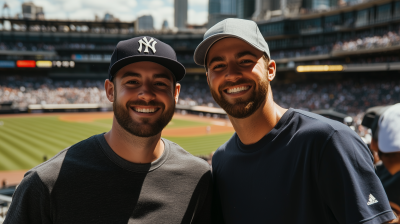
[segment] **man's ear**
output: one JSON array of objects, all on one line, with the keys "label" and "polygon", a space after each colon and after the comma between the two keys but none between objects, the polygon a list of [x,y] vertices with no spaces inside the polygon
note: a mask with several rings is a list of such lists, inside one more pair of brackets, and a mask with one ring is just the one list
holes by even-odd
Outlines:
[{"label": "man's ear", "polygon": [[206,72],[206,76],[208,85],[210,85],[209,79],[208,72]]},{"label": "man's ear", "polygon": [[269,81],[271,81],[275,78],[276,74],[276,62],[274,60],[270,60],[268,64],[268,77],[267,77]]},{"label": "man's ear", "polygon": [[178,103],[179,94],[181,89],[181,87],[180,83],[176,83],[175,89],[174,91],[174,95],[175,103]]},{"label": "man's ear", "polygon": [[105,80],[104,88],[105,86],[106,95],[108,99],[110,102],[114,102],[114,83],[112,82],[108,79]]}]

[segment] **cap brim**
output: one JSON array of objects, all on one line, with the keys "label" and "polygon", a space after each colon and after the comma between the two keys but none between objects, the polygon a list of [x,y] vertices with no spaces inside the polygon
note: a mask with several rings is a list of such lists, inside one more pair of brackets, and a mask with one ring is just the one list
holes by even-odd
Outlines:
[{"label": "cap brim", "polygon": [[230,37],[234,37],[242,40],[249,44],[255,48],[263,52],[264,52],[264,50],[259,48],[259,47],[254,45],[250,43],[240,36],[231,34],[227,34],[223,33],[225,34],[215,34],[202,41],[197,47],[195,50],[194,55],[194,60],[196,64],[203,66],[205,66],[205,59],[206,55],[213,44],[218,41],[224,38]]},{"label": "cap brim", "polygon": [[171,71],[175,77],[176,81],[178,81],[182,80],[186,73],[185,67],[180,63],[174,60],[165,57],[152,55],[136,55],[138,56],[133,56],[124,58],[114,63],[110,69],[109,70],[109,76],[111,80],[119,70],[125,66],[136,62],[144,61],[148,61],[156,63],[161,65],[165,67]]}]

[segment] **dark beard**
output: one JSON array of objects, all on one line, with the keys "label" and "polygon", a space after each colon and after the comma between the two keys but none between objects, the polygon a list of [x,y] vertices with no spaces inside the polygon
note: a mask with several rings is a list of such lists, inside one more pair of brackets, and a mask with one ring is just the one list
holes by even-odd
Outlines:
[{"label": "dark beard", "polygon": [[[169,109],[165,111],[165,105],[161,103],[157,102],[151,101],[147,103],[143,101],[128,101],[125,106],[124,106],[116,101],[114,101],[113,105],[114,115],[116,119],[120,126],[124,128],[125,130],[133,135],[141,137],[149,137],[154,136],[160,133],[171,120],[173,116],[175,109],[175,101],[170,105]],[[141,118],[142,123],[135,122],[131,117],[129,113],[130,107],[132,105],[140,106],[138,105],[147,106],[156,106],[160,107],[160,110],[164,111],[160,118],[153,123],[150,123],[150,118]],[[115,91],[115,98],[117,99]]]},{"label": "dark beard", "polygon": [[268,90],[269,81],[264,78],[259,82],[258,89],[255,89],[254,89],[249,99],[245,100],[241,98],[235,100],[234,104],[229,103],[224,97],[223,92],[222,94],[224,88],[242,84],[251,84],[255,88],[256,88],[256,83],[252,80],[241,79],[235,83],[229,82],[222,85],[218,88],[219,95],[210,86],[210,90],[212,95],[214,99],[221,107],[223,109],[231,116],[235,118],[246,118],[250,116],[265,102]]}]

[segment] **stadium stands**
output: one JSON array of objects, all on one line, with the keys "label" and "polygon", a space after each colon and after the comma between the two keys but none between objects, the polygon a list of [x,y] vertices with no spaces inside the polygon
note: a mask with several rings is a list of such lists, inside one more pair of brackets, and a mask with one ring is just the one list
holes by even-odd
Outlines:
[{"label": "stadium stands", "polygon": [[[278,82],[272,83],[274,98],[277,103],[287,108],[292,107],[310,111],[322,109],[333,109],[354,116],[372,106],[388,105],[400,102],[400,80],[383,80],[379,81],[373,80],[358,80],[346,79],[344,80],[331,82],[291,83],[287,84]],[[15,79],[11,77],[6,79],[0,80],[0,102],[13,102],[13,107],[18,108],[22,108],[26,107],[30,104],[79,104],[86,103],[109,104],[103,89],[104,80],[54,80],[47,78],[29,78]],[[178,104],[194,106],[200,105],[214,107],[218,107],[211,95],[207,84],[205,80],[197,81],[189,80],[182,82],[182,88]]]},{"label": "stadium stands", "polygon": [[[344,113],[355,115],[367,107],[399,102],[400,40],[399,1],[357,0],[357,4],[345,4],[327,11],[303,12],[297,16],[257,22],[270,47],[272,57],[277,63],[277,80],[272,82],[275,100],[283,106],[313,110],[331,108]],[[108,104],[103,92],[103,81],[106,77],[110,58],[114,47],[118,41],[136,36],[151,35],[169,44],[176,50],[178,60],[185,65],[188,74],[182,82],[182,91],[180,96],[179,105],[186,106],[218,106],[212,98],[204,77],[204,69],[196,65],[193,60],[193,52],[202,39],[205,30],[189,30],[175,31],[171,30],[135,31],[135,22],[114,22],[55,20],[32,20],[0,18],[0,23],[9,24],[8,28],[3,25],[0,34],[0,103],[11,102],[13,107],[26,107],[30,104],[68,104],[91,103]],[[334,71],[321,69],[311,70],[296,70],[301,65],[341,65]]]}]

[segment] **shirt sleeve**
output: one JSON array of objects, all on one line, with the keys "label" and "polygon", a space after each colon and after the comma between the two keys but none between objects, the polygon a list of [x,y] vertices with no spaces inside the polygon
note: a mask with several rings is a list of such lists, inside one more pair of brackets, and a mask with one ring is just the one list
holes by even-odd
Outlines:
[{"label": "shirt sleeve", "polygon": [[211,223],[211,206],[213,194],[212,184],[211,171],[210,171],[205,174],[204,187],[204,192],[201,197],[201,200],[199,200],[199,207],[196,212],[192,222],[190,223],[197,224],[202,224]]},{"label": "shirt sleeve", "polygon": [[[215,177],[213,180],[213,190],[212,209],[212,223],[215,224],[224,224],[225,222],[223,217],[222,208],[219,192],[216,184]],[[214,173],[213,174],[214,176]]]},{"label": "shirt sleeve", "polygon": [[12,201],[4,222],[4,224],[48,224],[52,223],[50,217],[50,206],[49,193],[47,189],[40,179],[36,172],[29,172],[24,178],[14,193]]},{"label": "shirt sleeve", "polygon": [[394,219],[395,217],[391,209],[385,192],[381,183],[374,170],[372,155],[367,147],[358,136],[350,130],[333,131],[326,143],[322,153],[319,167],[318,182],[320,193],[326,208],[326,215],[331,216],[339,223],[346,223],[380,224]]}]

